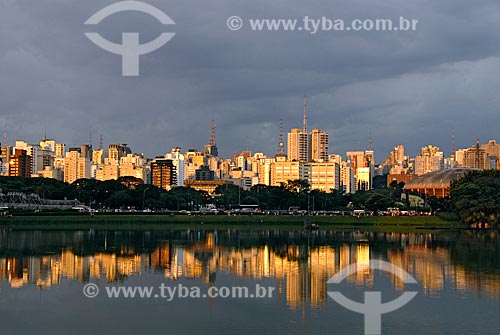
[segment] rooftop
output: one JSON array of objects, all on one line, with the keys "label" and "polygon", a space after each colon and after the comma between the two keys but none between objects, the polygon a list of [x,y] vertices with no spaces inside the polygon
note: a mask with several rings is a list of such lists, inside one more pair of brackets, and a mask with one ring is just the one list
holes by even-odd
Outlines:
[{"label": "rooftop", "polygon": [[436,188],[445,188],[449,187],[452,181],[457,179],[461,177],[467,173],[475,169],[461,168],[457,168],[453,169],[432,172],[422,175],[416,177],[407,182],[404,188],[407,189],[413,189]]}]

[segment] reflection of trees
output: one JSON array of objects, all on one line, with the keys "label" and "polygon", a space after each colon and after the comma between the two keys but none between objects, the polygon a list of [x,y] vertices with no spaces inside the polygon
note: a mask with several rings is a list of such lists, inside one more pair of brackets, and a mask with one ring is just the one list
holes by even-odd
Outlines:
[{"label": "reflection of trees", "polygon": [[500,237],[498,231],[481,231],[477,232],[464,232],[460,234],[450,248],[451,261],[456,264],[462,266],[467,270],[475,272],[483,272],[495,274],[500,274]]}]

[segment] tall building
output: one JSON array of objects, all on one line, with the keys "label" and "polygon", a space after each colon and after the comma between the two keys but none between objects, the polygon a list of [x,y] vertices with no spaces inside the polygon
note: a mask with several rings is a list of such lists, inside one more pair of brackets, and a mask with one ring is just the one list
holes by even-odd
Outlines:
[{"label": "tall building", "polygon": [[322,191],[328,193],[332,192],[332,190],[340,190],[340,168],[338,163],[332,162],[311,162],[304,164],[304,177],[309,183],[311,189],[316,190]]},{"label": "tall building", "polygon": [[305,179],[304,170],[304,163],[297,161],[286,161],[283,156],[276,158],[276,162],[271,164],[271,181],[270,179],[271,186],[280,186],[281,183],[285,183],[291,180],[301,180]]},{"label": "tall building", "polygon": [[490,169],[490,164],[489,160],[488,155],[485,148],[481,147],[478,138],[476,145],[470,148],[465,150],[464,154],[464,158],[463,167],[465,168],[486,169]]},{"label": "tall building", "polygon": [[104,163],[104,153],[105,155],[104,149],[96,149],[98,150],[93,150],[92,155],[92,160],[94,164],[100,165]]},{"label": "tall building", "polygon": [[356,180],[357,184],[357,190],[364,190],[366,191],[371,189],[372,187],[372,177],[371,168],[369,167],[358,167],[357,170],[357,176]]},{"label": "tall building", "polygon": [[120,177],[120,170],[118,165],[101,165],[96,169],[95,174],[95,179],[99,181],[116,180]]},{"label": "tall building", "polygon": [[[328,133],[319,129],[315,129],[308,133],[307,122],[307,106],[306,95],[304,98],[303,128],[292,128],[288,134],[287,138],[288,150],[288,160],[292,161],[309,162],[313,161],[322,162],[327,162],[328,160],[329,140]],[[282,154],[284,151],[281,133],[282,121],[280,121],[280,141],[278,149],[278,154]]]},{"label": "tall building", "polygon": [[293,128],[288,134],[288,161],[295,161],[308,162],[311,160],[310,141],[310,135],[299,128]]},{"label": "tall building", "polygon": [[91,163],[89,158],[81,156],[80,148],[73,148],[68,151],[64,160],[64,181],[68,183],[72,183],[76,180],[84,178],[91,178]]},{"label": "tall building", "polygon": [[181,152],[181,148],[180,147],[176,147],[171,150],[171,152],[165,155],[165,159],[173,160],[172,161],[176,171],[176,186],[184,186],[185,174],[186,166],[185,154],[184,156]]},{"label": "tall building", "polygon": [[488,143],[481,145],[481,148],[485,150],[488,156],[491,156],[500,157],[500,144],[497,143],[496,140],[489,140]]},{"label": "tall building", "polygon": [[10,147],[6,145],[5,145],[1,147],[0,164],[0,175],[4,176],[8,176],[9,174],[9,167],[10,157],[12,154],[12,147]]},{"label": "tall building", "polygon": [[356,151],[346,152],[346,160],[354,172],[354,177],[356,181],[356,190],[367,190],[371,189],[374,172],[375,169],[374,164],[375,159],[374,155],[374,151],[372,150],[370,145],[369,149],[365,151]]},{"label": "tall building", "polygon": [[311,158],[313,161],[324,162],[328,162],[329,148],[329,137],[328,133],[323,131],[319,129],[312,130],[310,135],[311,141]]},{"label": "tall building", "polygon": [[293,128],[288,134],[288,161],[298,161],[307,162],[311,161],[311,143],[310,134],[308,134],[307,125],[307,106],[306,95],[304,95],[303,125],[303,129],[297,128]]},{"label": "tall building", "polygon": [[[365,168],[367,167],[367,163],[365,153],[364,151],[348,151],[350,152],[346,152],[346,161],[352,169],[354,173],[354,178],[357,182],[359,180],[358,175],[359,168]],[[357,183],[356,184],[356,190],[360,190],[358,189],[359,184]]]},{"label": "tall building", "polygon": [[417,155],[415,159],[415,174],[420,175],[435,171],[439,171],[444,169],[444,153],[436,146],[429,145],[422,147],[421,154]]},{"label": "tall building", "polygon": [[354,194],[356,191],[356,182],[354,170],[352,168],[350,164],[352,164],[349,162],[341,162],[340,167],[341,178],[340,185],[340,189],[342,193],[349,194]]},{"label": "tall building", "polygon": [[393,151],[392,153],[393,161],[393,165],[403,165],[403,164],[405,160],[405,149],[404,145],[400,144],[401,145],[396,146]]},{"label": "tall building", "polygon": [[166,159],[155,159],[151,164],[151,183],[155,186],[163,189],[170,190],[172,186],[176,186],[176,173],[174,165],[172,160]]},{"label": "tall building", "polygon": [[[40,161],[39,157],[40,157],[39,152],[42,148],[38,145],[32,144],[28,144],[27,142],[23,141],[18,141],[14,142],[16,143],[14,150],[18,149],[26,151],[26,154],[31,157],[31,174],[36,174],[38,171]],[[43,162],[43,157],[42,160]]]},{"label": "tall building", "polygon": [[31,177],[32,169],[32,163],[31,156],[27,155],[26,150],[18,149],[14,149],[14,155],[10,156],[9,167],[9,176],[27,177]]},{"label": "tall building", "polygon": [[364,151],[348,151],[350,152],[346,152],[346,161],[350,162],[351,166],[354,171],[356,171],[358,167],[367,167],[365,153]]},{"label": "tall building", "polygon": [[[259,179],[259,184],[267,185],[271,185],[271,169],[272,165],[276,160],[276,158],[269,158],[265,157],[267,158],[260,158],[258,161],[258,171],[257,171]],[[285,155],[277,156],[279,157],[285,157],[284,159],[286,159]]]},{"label": "tall building", "polygon": [[40,144],[39,144],[41,148],[45,150],[49,150],[53,152],[55,152],[56,148],[56,141],[53,139],[49,139],[45,137],[44,137]]},{"label": "tall building", "polygon": [[92,161],[93,157],[93,152],[92,145],[88,144],[82,144],[81,149],[81,156],[87,158],[91,161]]},{"label": "tall building", "polygon": [[119,170],[119,176],[122,177],[128,176],[137,178],[143,180],[146,184],[148,180],[148,171],[146,168],[146,160],[142,154],[129,154],[126,156],[121,158],[118,170]]},{"label": "tall building", "polygon": [[496,140],[489,140],[487,144],[483,144],[480,148],[484,149],[489,159],[489,166],[487,166],[487,168],[492,169],[497,169],[500,164],[500,144],[497,144]]},{"label": "tall building", "polygon": [[132,154],[131,149],[126,145],[128,144],[110,144],[108,148],[108,157],[110,160],[119,161],[121,157],[124,157],[128,155],[128,154]]},{"label": "tall building", "polygon": [[185,153],[185,175],[184,179],[187,180],[194,180],[195,178],[195,171],[201,167],[202,166],[206,165],[206,156],[204,152],[197,151],[194,149],[190,149],[189,151]]},{"label": "tall building", "polygon": [[65,156],[65,144],[59,143],[55,145],[55,157],[58,158],[64,158]]}]

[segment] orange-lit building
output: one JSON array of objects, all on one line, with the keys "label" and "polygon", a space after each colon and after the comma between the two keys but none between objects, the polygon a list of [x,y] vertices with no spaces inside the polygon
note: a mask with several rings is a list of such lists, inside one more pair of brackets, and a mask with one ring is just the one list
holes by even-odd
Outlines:
[{"label": "orange-lit building", "polygon": [[32,165],[32,157],[28,155],[26,150],[16,149],[13,156],[10,156],[9,167],[9,176],[31,177]]},{"label": "orange-lit building", "polygon": [[449,190],[452,181],[457,179],[474,169],[459,168],[457,169],[453,169],[431,172],[411,179],[404,187],[405,190],[418,193],[422,195],[431,196],[441,198],[449,196]]}]

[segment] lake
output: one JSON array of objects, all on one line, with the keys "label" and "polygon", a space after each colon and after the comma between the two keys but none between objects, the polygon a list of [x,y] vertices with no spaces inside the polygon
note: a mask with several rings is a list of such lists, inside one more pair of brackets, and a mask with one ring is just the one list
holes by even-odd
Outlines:
[{"label": "lake", "polygon": [[[382,315],[381,328],[383,334],[500,334],[500,235],[498,231],[471,231],[463,230],[429,233],[370,232],[322,230],[314,232],[273,230],[195,230],[113,231],[49,231],[0,229],[0,310],[1,334],[304,334],[364,334],[364,316],[345,308],[330,297],[328,292],[340,292],[349,299],[363,304],[366,291],[381,292],[383,303],[397,298],[407,291],[418,292],[414,298],[399,309]],[[379,261],[389,262],[396,269],[403,269],[416,280],[417,284],[405,283],[395,273],[373,269],[371,265]],[[357,270],[338,284],[326,283],[332,276],[354,263]],[[246,296],[233,296],[233,288],[247,288]],[[265,289],[271,294],[258,296],[258,291]]]}]

